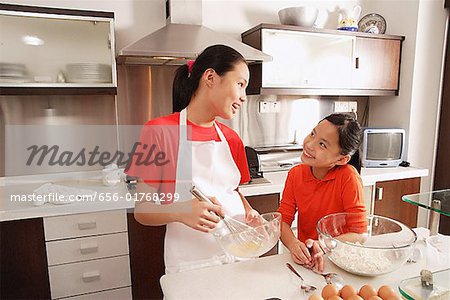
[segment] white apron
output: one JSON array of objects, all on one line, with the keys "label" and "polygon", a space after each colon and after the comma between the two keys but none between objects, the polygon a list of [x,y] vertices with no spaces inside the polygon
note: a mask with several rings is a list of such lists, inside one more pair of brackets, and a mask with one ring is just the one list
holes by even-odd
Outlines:
[{"label": "white apron", "polygon": [[[245,214],[244,207],[239,195],[235,190],[240,181],[240,173],[235,163],[225,136],[214,121],[214,126],[220,138],[220,142],[212,141],[201,142],[187,140],[187,115],[185,108],[180,114],[179,147],[177,161],[177,168],[175,192],[180,194],[180,201],[186,201],[194,198],[189,191],[193,184],[208,196],[215,196],[222,205],[227,215],[243,219]],[[193,229],[182,223],[174,222],[167,224],[165,239],[165,259],[166,273],[180,272],[198,268],[232,262],[235,258],[224,253],[211,233],[204,233]]]}]

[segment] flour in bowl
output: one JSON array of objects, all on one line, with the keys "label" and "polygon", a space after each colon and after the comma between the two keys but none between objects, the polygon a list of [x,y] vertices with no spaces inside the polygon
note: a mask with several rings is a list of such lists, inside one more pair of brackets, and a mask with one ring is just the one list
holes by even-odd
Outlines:
[{"label": "flour in bowl", "polygon": [[341,244],[333,250],[329,257],[338,266],[352,273],[367,275],[371,276],[389,272],[392,268],[392,262],[389,258],[387,252],[379,250],[362,248],[355,246]]}]

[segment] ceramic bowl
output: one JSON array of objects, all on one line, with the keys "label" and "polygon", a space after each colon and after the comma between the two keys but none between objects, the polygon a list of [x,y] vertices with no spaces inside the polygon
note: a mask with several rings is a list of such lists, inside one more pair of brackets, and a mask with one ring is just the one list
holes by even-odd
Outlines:
[{"label": "ceramic bowl", "polygon": [[299,7],[290,7],[282,9],[278,13],[281,24],[286,25],[292,25],[306,27],[312,27],[316,20],[319,12],[317,8],[310,6],[301,6]]}]

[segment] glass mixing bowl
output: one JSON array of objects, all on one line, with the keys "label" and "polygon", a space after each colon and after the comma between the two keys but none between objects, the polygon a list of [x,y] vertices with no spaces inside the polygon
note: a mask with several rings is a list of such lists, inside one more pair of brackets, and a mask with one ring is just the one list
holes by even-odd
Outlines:
[{"label": "glass mixing bowl", "polygon": [[411,255],[413,250],[413,246],[417,239],[415,232],[405,225],[395,220],[385,217],[374,215],[367,215],[364,213],[337,213],[328,215],[319,220],[317,224],[317,228],[320,244],[327,253],[330,260],[339,267],[351,273],[366,276],[375,276],[388,273],[397,269],[405,263]]},{"label": "glass mixing bowl", "polygon": [[277,243],[280,237],[281,227],[281,214],[277,212],[268,213],[262,214],[260,222],[253,227],[250,223],[251,228],[243,231],[232,233],[228,230],[226,226],[222,225],[213,233],[217,241],[225,252],[233,256],[240,258],[253,258],[261,256],[273,248]]}]

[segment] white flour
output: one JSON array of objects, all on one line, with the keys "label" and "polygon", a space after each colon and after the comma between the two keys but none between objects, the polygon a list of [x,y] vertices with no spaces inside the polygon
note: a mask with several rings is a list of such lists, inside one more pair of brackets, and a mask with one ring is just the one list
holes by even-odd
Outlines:
[{"label": "white flour", "polygon": [[383,251],[368,249],[342,244],[339,244],[332,252],[329,257],[335,264],[348,271],[354,273],[370,275],[375,275],[388,272],[394,263],[386,256],[387,253]]}]

